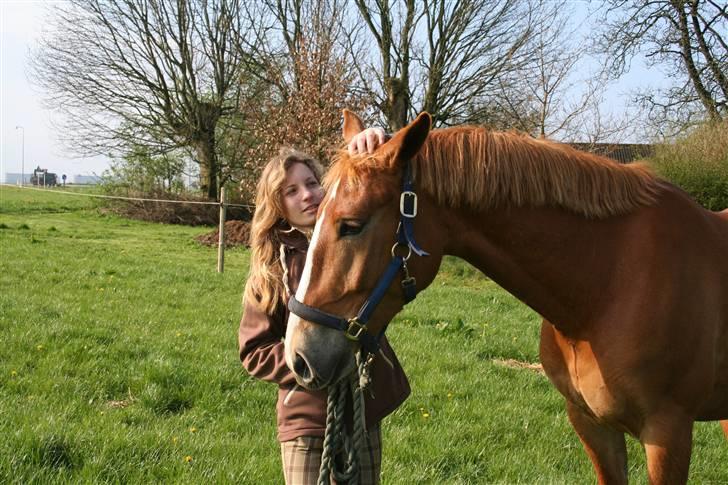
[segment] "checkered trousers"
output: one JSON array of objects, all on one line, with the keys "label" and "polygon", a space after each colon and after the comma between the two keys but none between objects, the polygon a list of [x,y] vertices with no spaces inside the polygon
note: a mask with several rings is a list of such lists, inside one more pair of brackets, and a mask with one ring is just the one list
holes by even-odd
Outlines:
[{"label": "checkered trousers", "polygon": [[[318,479],[324,439],[318,437],[302,436],[290,441],[282,442],[281,446],[284,476],[286,485],[316,485]],[[381,465],[381,437],[379,424],[368,430],[368,438],[365,443],[365,447],[360,458],[360,477],[362,485],[375,485],[379,484]]]}]

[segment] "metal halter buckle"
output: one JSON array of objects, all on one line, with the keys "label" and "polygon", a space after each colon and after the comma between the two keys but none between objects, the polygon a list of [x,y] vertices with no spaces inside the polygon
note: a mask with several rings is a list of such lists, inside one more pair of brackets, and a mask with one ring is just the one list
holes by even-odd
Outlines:
[{"label": "metal halter buckle", "polygon": [[400,212],[402,216],[410,218],[414,218],[417,214],[417,207],[418,203],[417,194],[412,191],[402,191],[400,199]]},{"label": "metal halter buckle", "polygon": [[358,341],[362,333],[366,330],[366,326],[360,323],[357,318],[353,318],[348,321],[349,325],[345,332],[345,336],[350,340],[354,341]]}]

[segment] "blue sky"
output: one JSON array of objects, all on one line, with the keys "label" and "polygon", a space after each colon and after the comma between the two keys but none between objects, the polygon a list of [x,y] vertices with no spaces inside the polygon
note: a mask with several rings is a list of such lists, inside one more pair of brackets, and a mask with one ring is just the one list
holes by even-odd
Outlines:
[{"label": "blue sky", "polygon": [[[98,157],[91,159],[72,158],[58,142],[58,136],[51,123],[58,115],[44,109],[40,103],[41,94],[32,87],[27,78],[27,66],[28,52],[42,31],[44,6],[54,0],[0,0],[0,145],[2,149],[0,156],[0,178],[6,173],[17,173],[21,172],[22,146],[22,130],[15,128],[19,125],[25,129],[25,173],[39,165],[59,174],[67,174],[71,180],[74,175],[101,173],[108,165],[108,160]],[[633,63],[633,69],[607,92],[604,105],[606,111],[622,112],[627,103],[629,89],[646,84],[660,84],[663,80],[662,74],[654,69],[648,70],[638,61]],[[571,2],[577,17],[584,14],[589,7],[595,4],[584,1]]]}]

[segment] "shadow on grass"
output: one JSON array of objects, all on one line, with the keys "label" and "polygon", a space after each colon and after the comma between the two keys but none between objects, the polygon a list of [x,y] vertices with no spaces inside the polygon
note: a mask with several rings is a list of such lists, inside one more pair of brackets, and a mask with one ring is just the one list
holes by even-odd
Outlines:
[{"label": "shadow on grass", "polygon": [[33,465],[55,469],[65,468],[70,470],[77,469],[83,467],[83,461],[80,454],[74,451],[74,446],[67,438],[55,435],[41,437],[36,437],[31,444],[31,451],[29,457]]}]

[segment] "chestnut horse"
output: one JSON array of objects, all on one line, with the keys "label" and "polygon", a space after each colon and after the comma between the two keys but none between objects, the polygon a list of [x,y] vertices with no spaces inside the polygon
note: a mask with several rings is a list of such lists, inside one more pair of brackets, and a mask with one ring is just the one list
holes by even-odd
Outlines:
[{"label": "chestnut horse", "polygon": [[[425,112],[372,154],[352,157],[342,151],[326,178],[328,191],[320,209],[296,298],[302,306],[352,318],[378,283],[391,257],[407,251],[405,244],[396,249],[403,173],[410,165],[418,203],[414,220],[414,241],[430,255],[410,258],[407,266],[420,291],[433,281],[444,253],[464,258],[544,317],[539,354],[546,374],[565,398],[569,418],[593,464],[600,483],[627,483],[626,431],[643,442],[651,483],[685,483],[688,476],[694,420],[728,420],[728,213],[718,214],[702,209],[681,190],[657,178],[642,164],[623,165],[563,145],[513,133],[499,133],[475,126],[430,131],[432,119]],[[301,386],[322,389],[352,371],[359,344],[341,332],[291,313],[285,338],[286,360]],[[376,336],[403,306],[403,292],[396,280],[388,284],[365,329]],[[359,118],[345,111],[344,136],[346,141],[364,128]]]}]

